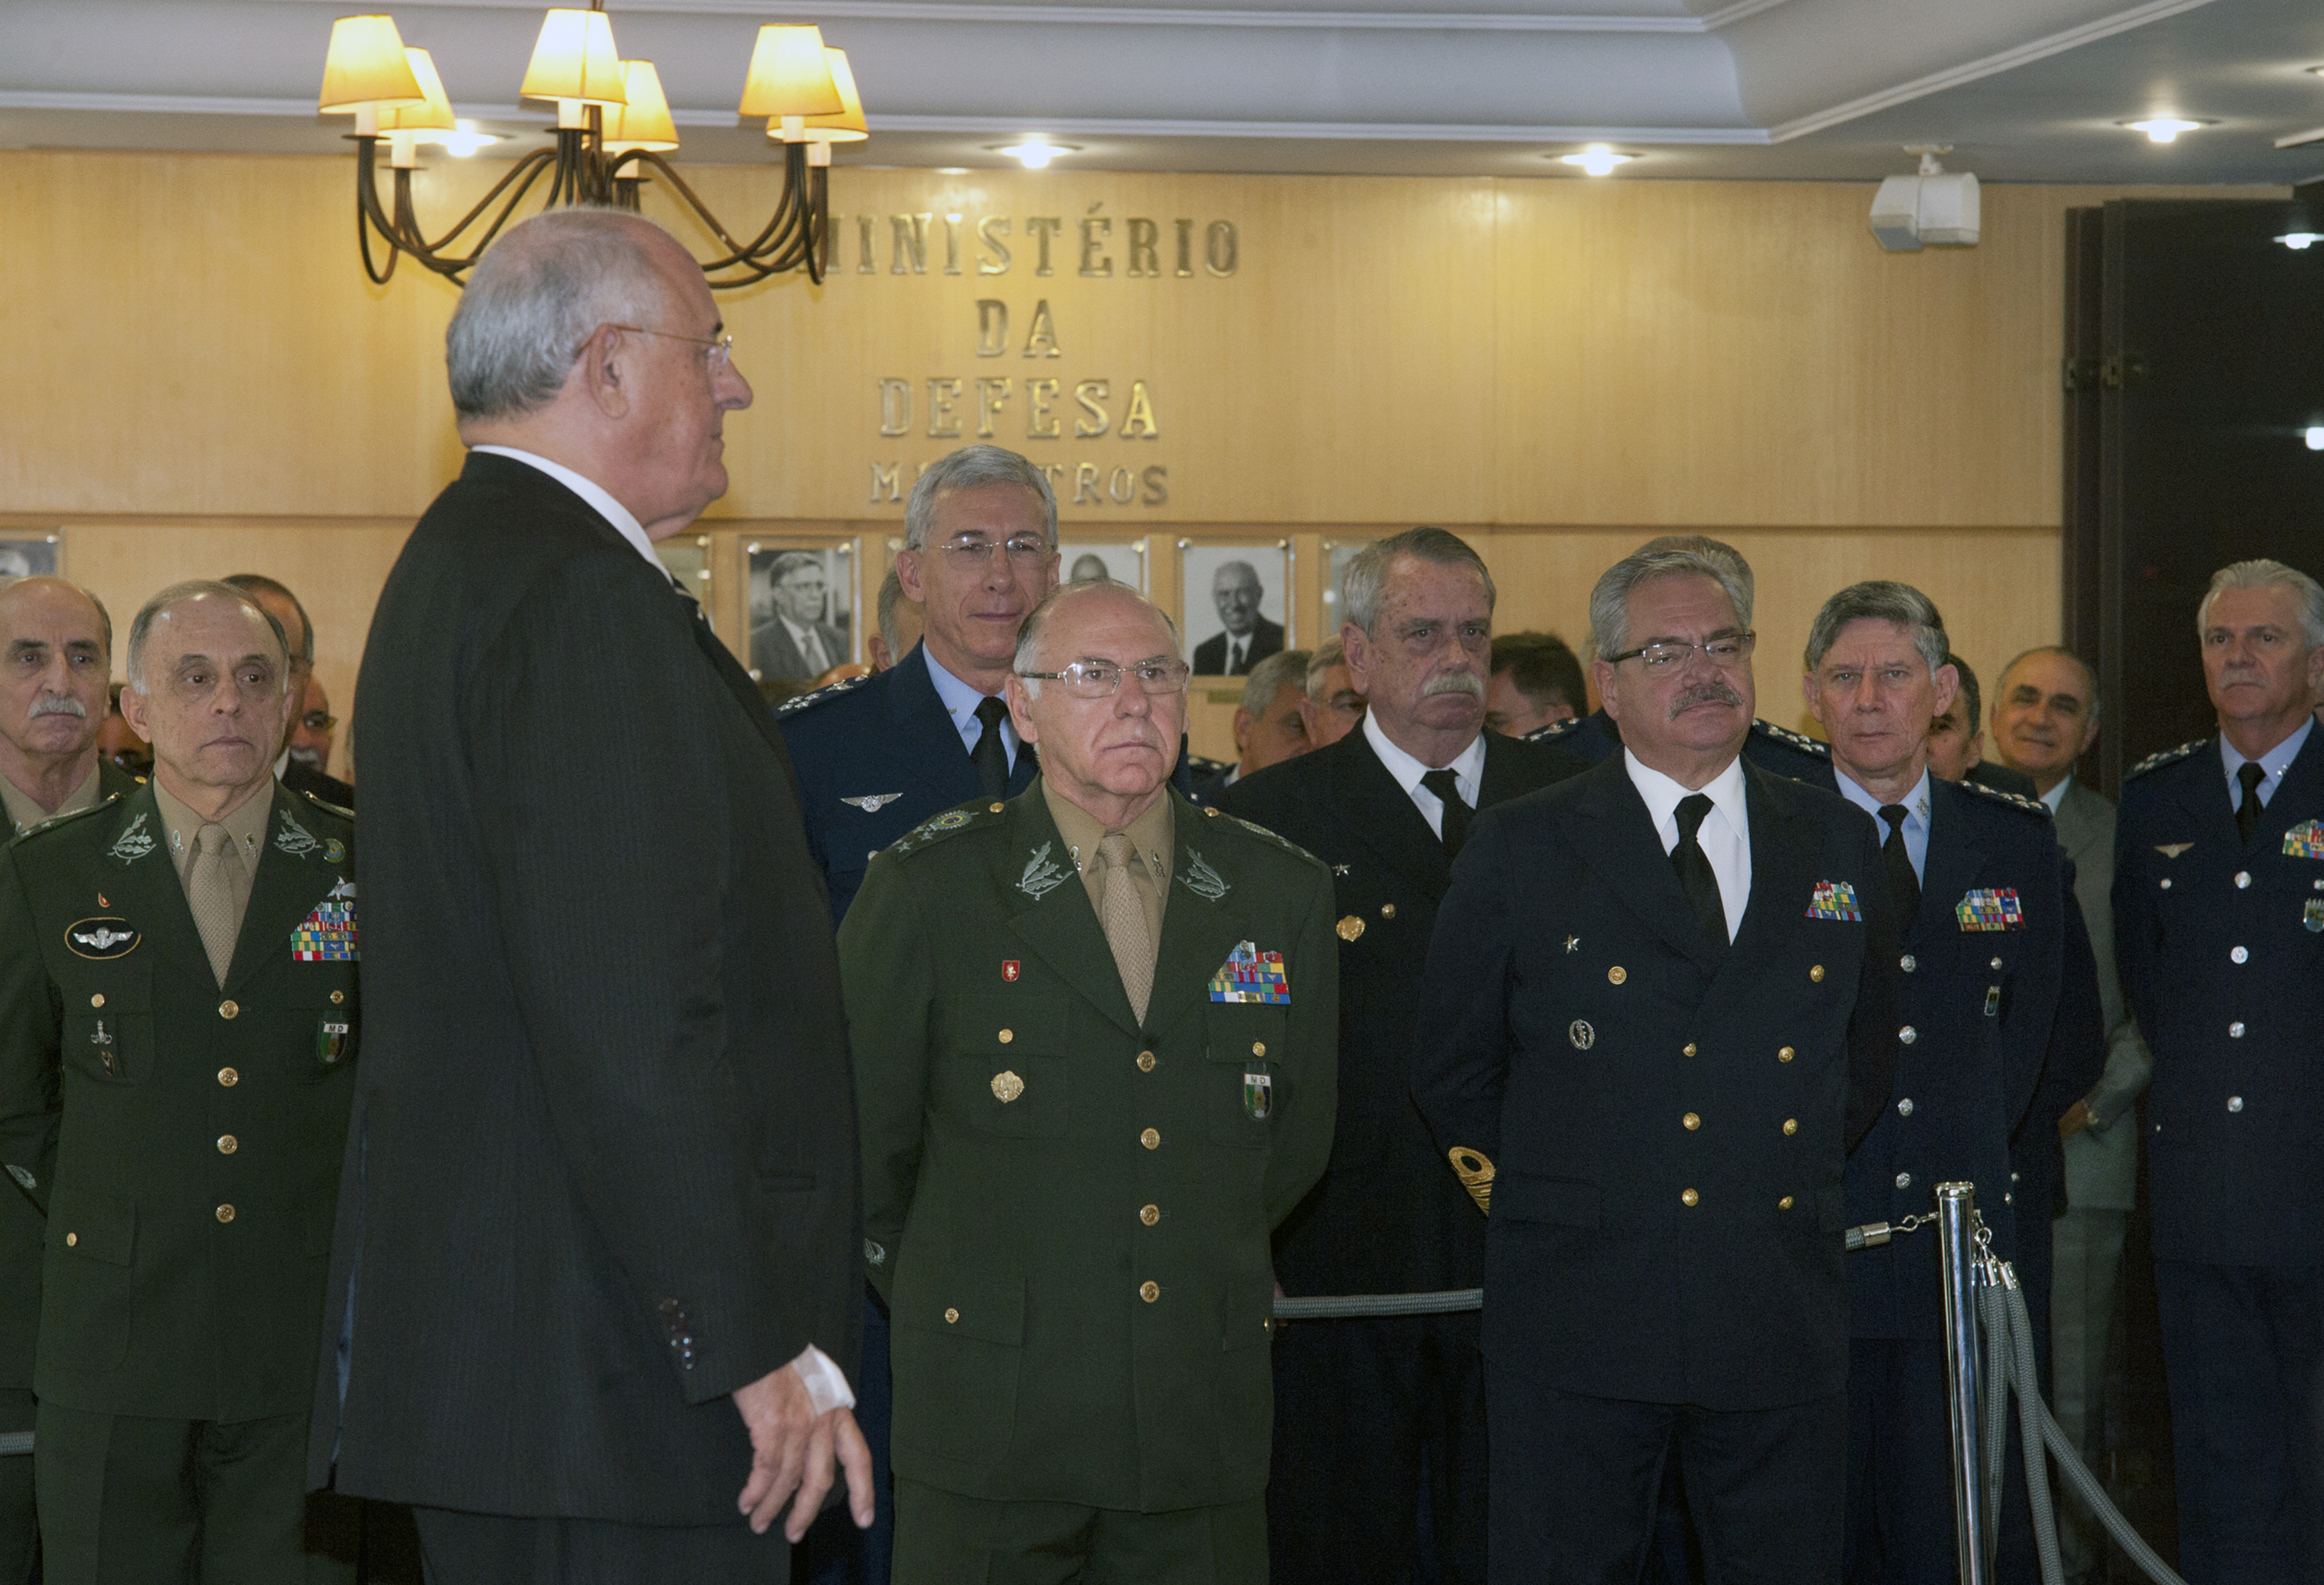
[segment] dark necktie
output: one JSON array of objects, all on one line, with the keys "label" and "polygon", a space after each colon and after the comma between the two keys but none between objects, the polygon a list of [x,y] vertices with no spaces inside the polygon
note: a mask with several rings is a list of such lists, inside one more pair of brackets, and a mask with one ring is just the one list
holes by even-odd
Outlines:
[{"label": "dark necktie", "polygon": [[2242,797],[2235,815],[2240,840],[2247,844],[2261,818],[2263,807],[2258,797],[2258,789],[2266,773],[2257,761],[2247,761],[2236,770],[2242,791]]},{"label": "dark necktie", "polygon": [[1921,886],[1904,841],[1903,827],[1908,810],[1903,805],[1889,805],[1880,807],[1879,816],[1889,828],[1881,850],[1891,889],[1901,913],[1902,919],[1908,924],[1916,916],[1921,899]]},{"label": "dark necktie", "polygon": [[1426,771],[1421,779],[1422,786],[1438,797],[1443,805],[1440,825],[1441,838],[1449,860],[1457,856],[1466,836],[1471,812],[1459,796],[1455,772],[1449,768]]},{"label": "dark necktie", "polygon": [[1698,793],[1683,797],[1675,809],[1680,838],[1669,855],[1691,907],[1704,929],[1722,946],[1729,943],[1725,909],[1717,877],[1697,838],[1699,828],[1714,806],[1708,795]]},{"label": "dark necktie", "polygon": [[1001,726],[1007,712],[1005,704],[998,696],[986,696],[976,706],[975,716],[984,728],[972,751],[972,761],[976,770],[982,797],[999,798],[1006,792],[1009,775],[1008,757]]}]

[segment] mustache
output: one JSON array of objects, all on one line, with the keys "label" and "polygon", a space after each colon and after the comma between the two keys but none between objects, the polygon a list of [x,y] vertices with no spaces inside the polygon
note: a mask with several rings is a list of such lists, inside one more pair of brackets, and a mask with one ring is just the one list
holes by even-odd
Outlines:
[{"label": "mustache", "polygon": [[87,708],[77,699],[68,696],[43,694],[34,701],[27,714],[31,720],[51,714],[64,714],[82,719],[87,717]]},{"label": "mustache", "polygon": [[1484,696],[1484,683],[1472,670],[1443,674],[1432,679],[1424,687],[1422,697],[1430,697],[1451,694],[1460,694],[1480,699]]},{"label": "mustache", "polygon": [[1713,704],[1739,708],[1742,703],[1739,694],[1724,682],[1714,678],[1691,687],[1674,698],[1669,709],[1669,719],[1674,719],[1681,713],[1698,705]]}]

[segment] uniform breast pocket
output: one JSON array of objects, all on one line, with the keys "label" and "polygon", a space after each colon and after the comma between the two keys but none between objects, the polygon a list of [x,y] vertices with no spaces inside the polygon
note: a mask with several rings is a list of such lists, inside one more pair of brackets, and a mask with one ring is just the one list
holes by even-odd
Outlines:
[{"label": "uniform breast pocket", "polygon": [[1070,1123],[1069,1063],[1066,1044],[1069,1008],[1062,1000],[1003,995],[964,998],[956,1011],[944,1056],[933,1079],[939,1111],[961,1119],[981,1131],[1005,1137],[1053,1138],[1065,1135]]},{"label": "uniform breast pocket", "polygon": [[61,1030],[61,1061],[67,1071],[101,1084],[138,1084],[152,1078],[155,1060],[150,974],[144,964],[106,964],[106,972],[91,974],[64,988],[66,1011]]},{"label": "uniform breast pocket", "polygon": [[1209,1009],[1204,1081],[1207,1091],[1204,1107],[1209,1135],[1214,1143],[1246,1148],[1264,1148],[1271,1145],[1279,1077],[1283,1073],[1289,1009],[1273,1004],[1212,1003]]}]

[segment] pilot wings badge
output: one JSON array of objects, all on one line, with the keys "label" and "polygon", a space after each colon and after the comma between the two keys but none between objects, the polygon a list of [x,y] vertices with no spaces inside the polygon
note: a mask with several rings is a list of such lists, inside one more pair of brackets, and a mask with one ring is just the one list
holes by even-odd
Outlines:
[{"label": "pilot wings badge", "polygon": [[66,945],[77,955],[89,959],[100,960],[120,957],[134,950],[141,939],[140,934],[124,919],[112,916],[82,919],[69,926],[65,934]]},{"label": "pilot wings badge", "polygon": [[156,845],[155,837],[143,829],[147,819],[147,814],[140,813],[121,834],[108,851],[110,856],[126,865],[150,853]]},{"label": "pilot wings badge", "polygon": [[896,801],[904,795],[899,792],[843,797],[840,801],[847,805],[858,807],[867,814],[875,814],[887,805]]},{"label": "pilot wings badge", "polygon": [[1032,853],[1017,885],[1018,889],[1037,901],[1063,882],[1065,873],[1061,866],[1050,857],[1055,843],[1045,843]]}]

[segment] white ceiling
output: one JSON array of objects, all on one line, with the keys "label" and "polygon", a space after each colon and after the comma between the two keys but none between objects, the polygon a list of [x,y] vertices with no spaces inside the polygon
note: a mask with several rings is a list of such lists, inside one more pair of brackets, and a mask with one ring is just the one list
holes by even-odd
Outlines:
[{"label": "white ceiling", "polygon": [[[1859,180],[1911,168],[1900,146],[1923,141],[1955,144],[1949,164],[1991,180],[2282,183],[2324,175],[2324,147],[2279,151],[2273,141],[2324,124],[2324,12],[2309,0],[1461,0],[1458,11],[1416,0],[1198,0],[1185,5],[1037,0],[628,0],[611,8],[622,53],[656,60],[693,160],[765,160],[765,138],[732,112],[758,22],[814,19],[851,54],[875,137],[840,151],[842,163],[974,167],[1005,162],[991,147],[1031,134],[1081,146],[1072,163],[1093,169],[1566,176],[1553,156],[1600,141],[1641,156],[1621,176]],[[0,0],[0,145],[337,152],[349,121],[312,110],[331,21],[358,0]],[[540,20],[537,0],[390,0],[406,42],[430,47],[458,112],[514,138],[493,153],[537,146],[545,115],[513,97]],[[2116,123],[2156,112],[2218,121],[2164,148]]]}]

